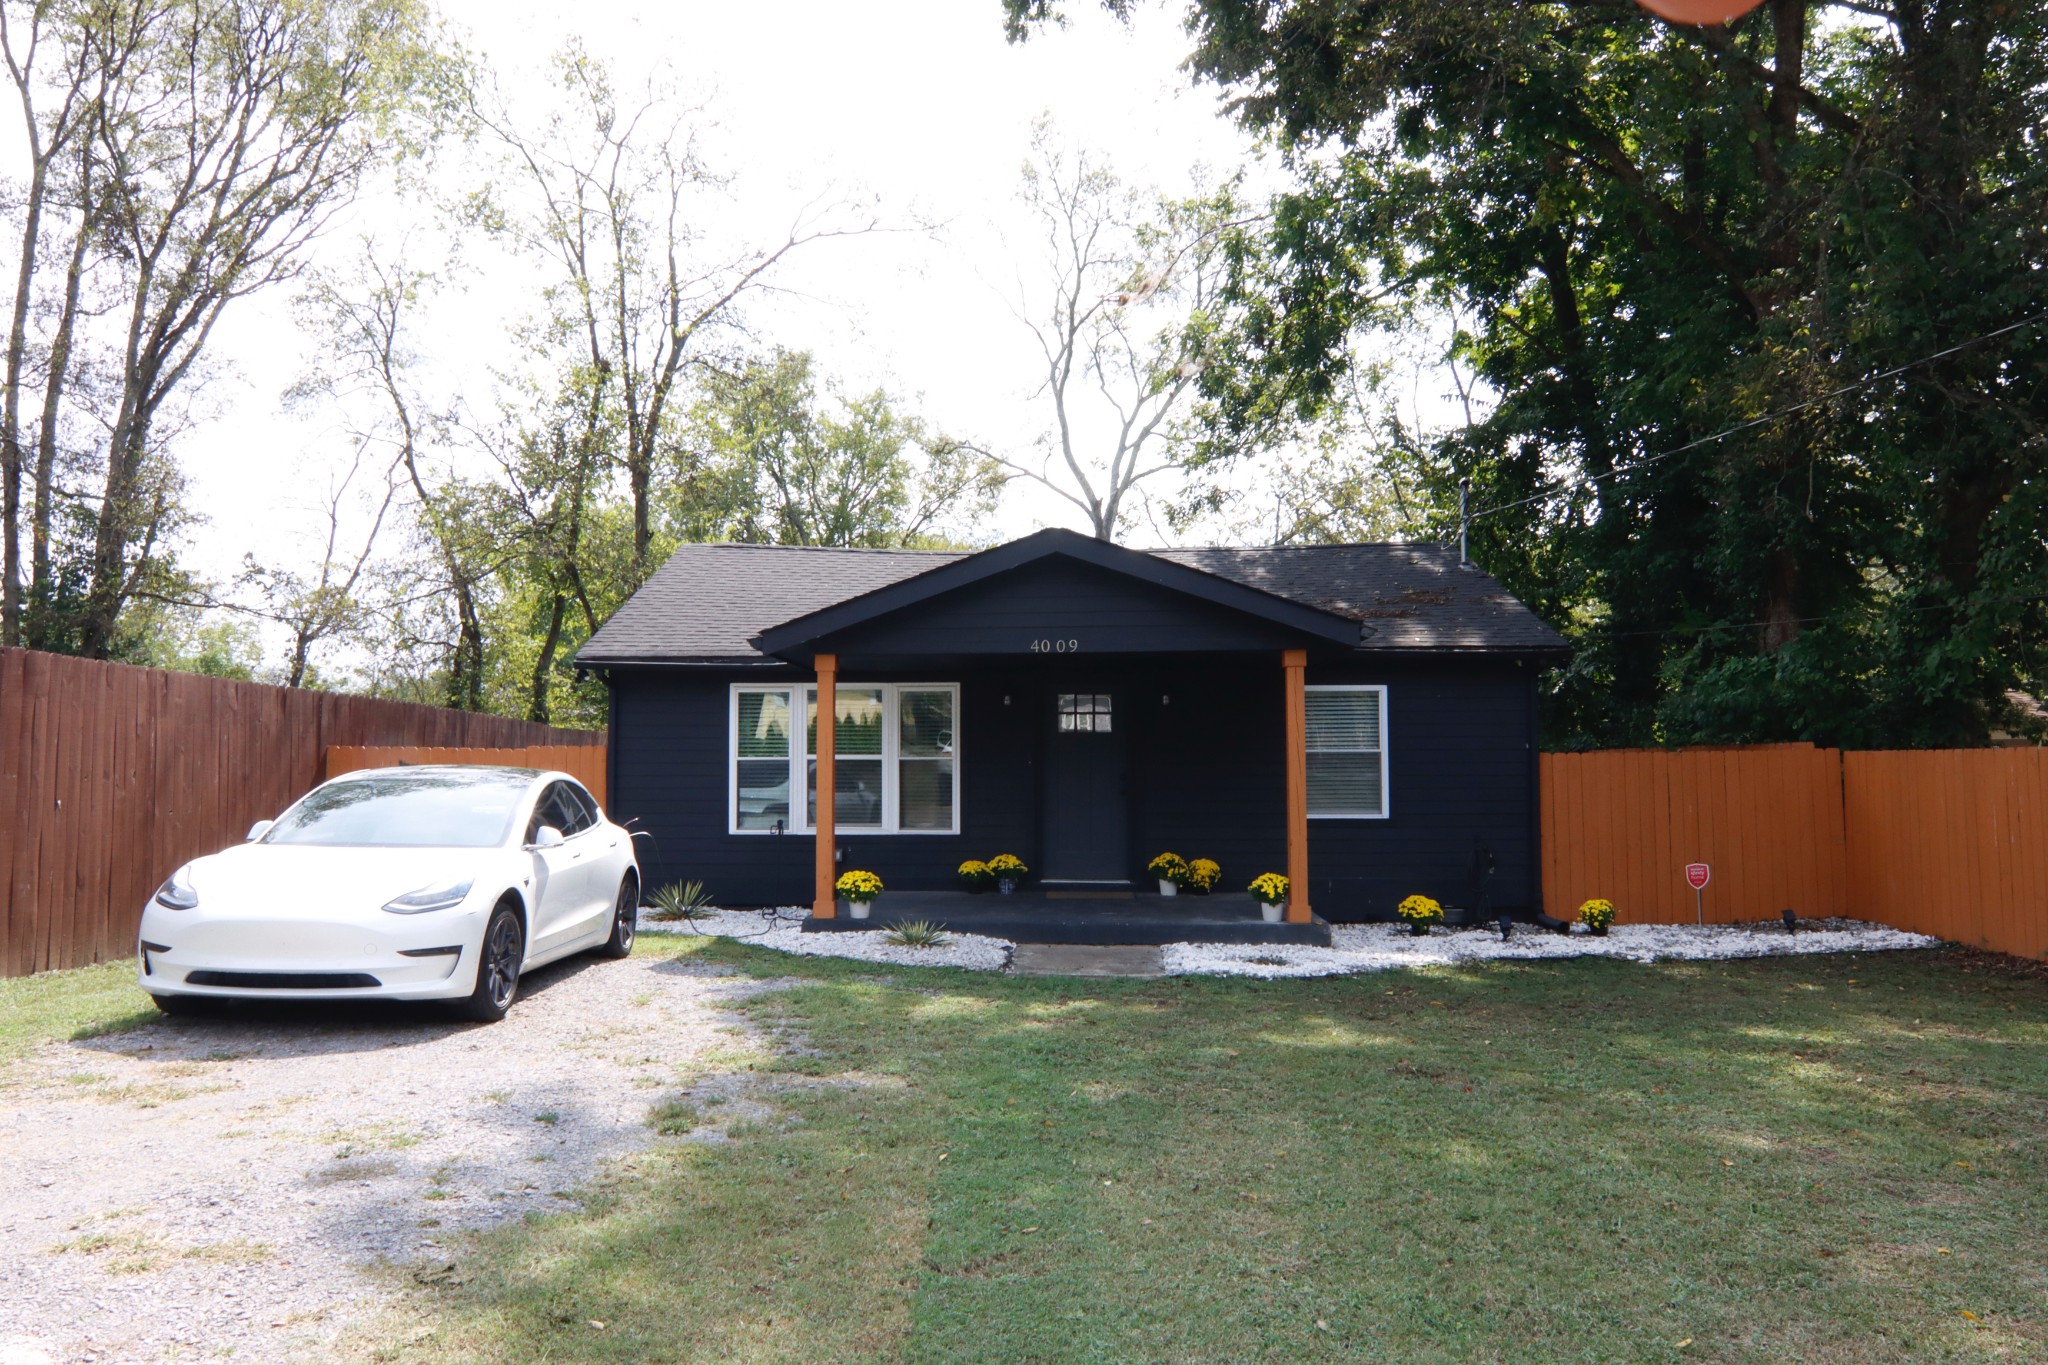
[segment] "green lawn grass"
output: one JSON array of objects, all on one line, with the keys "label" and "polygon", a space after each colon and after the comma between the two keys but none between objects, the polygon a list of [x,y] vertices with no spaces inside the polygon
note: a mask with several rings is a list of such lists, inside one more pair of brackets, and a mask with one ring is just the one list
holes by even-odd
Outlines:
[{"label": "green lawn grass", "polygon": [[87,968],[0,980],[0,1077],[5,1067],[42,1043],[97,1035],[132,1028],[160,1017],[146,994],[135,984],[136,965],[126,959]]},{"label": "green lawn grass", "polygon": [[[1973,1361],[2037,1359],[2048,1353],[2048,988],[1940,953],[1645,966],[1602,961],[1527,964],[1304,982],[1044,980],[863,967],[712,942],[641,950],[695,952],[747,972],[805,979],[748,1005],[755,1021],[803,1044],[747,1063],[772,1111],[715,1144],[663,1136],[575,1215],[550,1216],[483,1236],[452,1275],[408,1288],[409,1307],[364,1353],[381,1360],[640,1361]],[[661,1104],[660,1128],[675,1133],[718,1111]]]}]

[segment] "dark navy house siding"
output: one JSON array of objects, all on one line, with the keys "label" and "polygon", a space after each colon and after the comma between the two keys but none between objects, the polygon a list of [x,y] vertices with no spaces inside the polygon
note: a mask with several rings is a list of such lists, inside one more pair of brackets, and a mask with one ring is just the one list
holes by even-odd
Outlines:
[{"label": "dark navy house siding", "polygon": [[[1142,884],[1146,859],[1164,848],[1221,862],[1227,890],[1241,889],[1257,872],[1285,869],[1282,677],[1278,652],[1021,657],[1013,652],[944,664],[882,655],[880,631],[867,637],[868,659],[846,649],[844,682],[933,681],[960,682],[961,835],[840,835],[849,866],[867,867],[897,889],[948,888],[959,861],[1010,851],[1039,867],[1042,756],[1054,691],[1112,691],[1128,749],[1131,879]],[[1530,661],[1496,654],[1371,657],[1312,652],[1308,682],[1385,684],[1388,690],[1389,819],[1310,821],[1311,904],[1332,922],[1388,918],[1402,896],[1421,891],[1455,906],[1474,902],[1474,862],[1483,852],[1495,865],[1488,893],[1494,908],[1537,909],[1535,669]],[[807,905],[812,897],[810,835],[728,834],[728,699],[731,683],[808,679],[808,673],[774,667],[612,665],[610,813],[638,830],[641,865],[649,886],[700,879],[719,902],[731,905]],[[936,634],[924,629],[885,639],[894,651],[964,643],[960,631],[1024,605],[1008,593],[992,593]],[[1128,637],[1087,642],[1090,651],[1144,647]],[[1224,635],[1240,625],[1218,614],[1211,627]],[[1052,573],[1017,596],[1054,587]],[[1028,611],[1004,623],[1029,631]]]}]

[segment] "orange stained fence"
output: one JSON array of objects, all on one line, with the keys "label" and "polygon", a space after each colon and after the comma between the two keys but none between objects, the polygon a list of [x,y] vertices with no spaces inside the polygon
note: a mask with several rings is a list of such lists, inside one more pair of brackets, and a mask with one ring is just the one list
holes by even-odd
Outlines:
[{"label": "orange stained fence", "polygon": [[562,771],[578,779],[603,806],[606,800],[606,748],[600,744],[588,745],[547,745],[510,747],[331,746],[326,753],[325,775],[329,778],[364,769],[405,765],[450,764],[507,766]]},{"label": "orange stained fence", "polygon": [[2048,952],[2048,751],[2032,748],[1972,750],[1847,752],[1843,756],[1849,899],[1863,917],[2018,956],[2039,957]]},{"label": "orange stained fence", "polygon": [[1624,750],[1542,756],[1543,895],[1551,913],[1567,917],[1588,897],[1612,899],[1625,923],[1685,923],[1695,919],[1695,899],[1682,871],[1688,862],[1708,863],[1713,875],[1702,900],[1709,923],[1771,919],[1789,907],[1803,917],[1849,915],[2029,958],[2048,952],[2048,753],[2035,749],[1845,752],[1800,744],[1675,750]]},{"label": "orange stained fence", "polygon": [[1567,919],[1582,901],[1601,896],[1614,902],[1622,920],[1640,923],[1691,923],[1696,915],[1696,897],[1682,874],[1686,863],[1709,863],[1713,875],[1702,900],[1709,923],[1773,918],[1788,906],[1808,917],[1847,914],[1839,757],[1836,752],[1801,744],[1673,751],[1621,750],[1542,756],[1541,765],[1545,906]]}]

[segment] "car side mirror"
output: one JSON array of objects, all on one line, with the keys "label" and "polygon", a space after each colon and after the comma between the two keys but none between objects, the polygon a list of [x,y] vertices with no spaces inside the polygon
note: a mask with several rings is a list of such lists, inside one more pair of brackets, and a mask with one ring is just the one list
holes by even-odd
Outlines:
[{"label": "car side mirror", "polygon": [[561,830],[554,826],[544,825],[537,830],[533,840],[529,847],[538,850],[560,847],[565,841]]},{"label": "car side mirror", "polygon": [[246,837],[246,842],[254,842],[260,840],[273,828],[275,821],[266,819],[255,822],[250,828]]}]

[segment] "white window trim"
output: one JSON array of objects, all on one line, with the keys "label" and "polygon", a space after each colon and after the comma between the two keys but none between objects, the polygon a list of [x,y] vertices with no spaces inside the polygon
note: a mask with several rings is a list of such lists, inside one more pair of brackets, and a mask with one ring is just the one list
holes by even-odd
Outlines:
[{"label": "white window trim", "polygon": [[[1383,685],[1349,684],[1312,684],[1305,687],[1306,692],[1371,692],[1377,694],[1379,711],[1379,745],[1381,810],[1377,813],[1309,812],[1307,817],[1313,820],[1383,820],[1391,817],[1389,709],[1388,687]],[[1370,752],[1365,750],[1330,750],[1326,752]]]},{"label": "white window trim", "polygon": [[[835,827],[835,837],[875,837],[958,836],[961,823],[962,749],[961,686],[955,682],[865,682],[842,678],[835,686],[849,691],[881,690],[885,721],[881,759],[883,779],[883,823],[879,826]],[[944,829],[906,829],[900,827],[900,693],[937,690],[951,695],[953,720],[951,828]],[[743,692],[781,692],[791,699],[792,730],[789,760],[791,814],[784,833],[810,836],[816,832],[809,821],[808,695],[817,688],[814,680],[779,683],[734,683],[729,686],[727,750],[728,834],[774,836],[774,830],[739,827],[738,752],[739,698]]]}]

